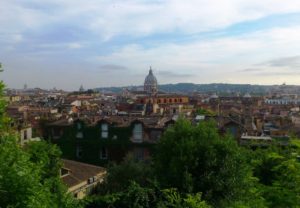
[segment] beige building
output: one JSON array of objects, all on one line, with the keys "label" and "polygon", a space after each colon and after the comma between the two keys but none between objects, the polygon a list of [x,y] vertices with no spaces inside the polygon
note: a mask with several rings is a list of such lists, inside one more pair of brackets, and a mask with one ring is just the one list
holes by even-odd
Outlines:
[{"label": "beige building", "polygon": [[28,142],[32,140],[32,127],[30,126],[25,126],[19,129],[20,139],[20,144],[23,145]]},{"label": "beige building", "polygon": [[106,169],[102,167],[97,166],[79,162],[75,161],[67,160],[63,159],[63,167],[61,170],[61,178],[68,188],[68,192],[72,193],[76,198],[81,199],[90,194],[94,190],[97,185],[102,183],[106,174]]}]

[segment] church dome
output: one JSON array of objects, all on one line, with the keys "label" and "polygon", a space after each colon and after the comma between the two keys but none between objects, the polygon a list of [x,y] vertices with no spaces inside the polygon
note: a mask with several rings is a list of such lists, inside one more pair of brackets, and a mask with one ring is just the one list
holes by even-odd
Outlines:
[{"label": "church dome", "polygon": [[144,84],[144,91],[145,91],[150,94],[154,94],[157,93],[157,87],[158,89],[157,84],[158,86],[157,81],[157,80],[155,76],[154,77],[153,72],[150,66],[149,74],[146,76]]},{"label": "church dome", "polygon": [[244,98],[251,98],[251,95],[248,93],[247,92],[244,96]]},{"label": "church dome", "polygon": [[219,98],[217,94],[215,93],[209,97],[212,99],[218,99]]}]

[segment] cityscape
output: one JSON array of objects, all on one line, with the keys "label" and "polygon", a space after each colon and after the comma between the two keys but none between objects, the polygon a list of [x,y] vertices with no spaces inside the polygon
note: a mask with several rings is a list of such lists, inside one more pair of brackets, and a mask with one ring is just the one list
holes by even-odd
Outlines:
[{"label": "cityscape", "polygon": [[47,207],[68,208],[181,208],[300,208],[300,70],[299,42],[300,4],[291,0],[283,1],[269,0],[265,2],[232,0],[216,1],[146,1],[70,1],[3,1],[0,5],[0,22],[3,26],[0,30],[0,74],[1,78],[0,87],[0,207],[33,208]]}]

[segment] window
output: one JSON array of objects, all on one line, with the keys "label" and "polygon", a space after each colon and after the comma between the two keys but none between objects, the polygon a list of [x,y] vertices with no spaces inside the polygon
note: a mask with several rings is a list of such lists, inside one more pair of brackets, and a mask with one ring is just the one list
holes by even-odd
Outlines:
[{"label": "window", "polygon": [[152,141],[156,141],[160,138],[161,134],[161,131],[155,130],[151,130],[150,134],[150,138]]},{"label": "window", "polygon": [[82,125],[79,121],[77,124],[77,129],[80,130],[81,130],[82,126]]},{"label": "window", "polygon": [[83,133],[81,132],[77,132],[76,137],[77,138],[81,139],[82,137],[83,139]]},{"label": "window", "polygon": [[[94,188],[94,186],[88,186],[86,189],[86,194],[89,195],[93,192]],[[95,184],[96,181],[91,182],[93,183],[94,182]]]},{"label": "window", "polygon": [[61,168],[60,175],[61,177],[65,176],[69,174],[69,170],[65,168]]},{"label": "window", "polygon": [[134,148],[134,152],[133,155],[134,153],[134,158],[138,160],[144,160],[145,159],[144,156],[144,149],[140,148],[136,148],[135,150]]},{"label": "window", "polygon": [[53,138],[57,138],[56,139],[60,137],[61,137],[62,134],[62,130],[57,128],[53,128],[52,131]]},{"label": "window", "polygon": [[78,132],[76,134],[76,138],[83,138],[82,127],[82,125],[79,121],[78,123],[77,121],[76,126]]},{"label": "window", "polygon": [[102,123],[101,126],[101,137],[104,138],[108,138],[108,124],[106,123]]},{"label": "window", "polygon": [[27,131],[25,129],[23,133],[24,135],[24,140],[27,140]]},{"label": "window", "polygon": [[107,148],[103,147],[100,149],[100,159],[104,159],[103,160],[105,159],[105,161],[108,157],[108,153]]},{"label": "window", "polygon": [[143,128],[141,123],[136,123],[138,124],[134,124],[133,133],[133,140],[136,142],[142,142],[143,136]]},{"label": "window", "polygon": [[81,146],[77,146],[76,151],[76,157],[78,158],[82,158],[83,151]]}]

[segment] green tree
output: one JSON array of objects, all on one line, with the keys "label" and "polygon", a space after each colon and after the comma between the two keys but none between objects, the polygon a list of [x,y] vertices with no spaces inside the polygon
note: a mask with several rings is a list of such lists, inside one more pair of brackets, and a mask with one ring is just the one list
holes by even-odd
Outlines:
[{"label": "green tree", "polygon": [[215,127],[215,124],[211,122],[203,122],[196,126],[194,126],[187,120],[180,119],[175,125],[167,130],[162,137],[157,146],[156,152],[154,156],[154,167],[159,181],[163,188],[176,188],[183,193],[203,193],[203,198],[213,204],[217,204],[226,201],[240,200],[243,196],[249,193],[251,183],[251,169],[247,162],[246,154],[230,136],[220,137]]},{"label": "green tree", "polygon": [[196,114],[199,115],[214,116],[217,114],[211,110],[202,108],[198,108],[196,111]]},{"label": "green tree", "polygon": [[133,181],[131,181],[127,188],[121,191],[112,193],[108,193],[104,195],[95,195],[91,197],[89,197],[86,201],[86,208],[106,207],[119,208],[117,207],[128,208],[147,208],[156,207],[156,202],[157,202],[155,193],[154,189],[150,188],[144,188],[140,186],[140,185]]},{"label": "green tree", "polygon": [[300,164],[297,157],[298,155],[299,149],[293,145],[283,148],[284,147],[273,146],[266,149],[259,149],[254,152],[254,157],[252,163],[254,170],[254,174],[258,179],[260,183],[260,187],[262,195],[265,199],[268,206],[269,207],[279,208],[284,207],[300,207]]},{"label": "green tree", "polygon": [[154,179],[153,171],[150,164],[134,159],[132,154],[128,154],[123,161],[119,164],[114,163],[109,165],[107,169],[108,174],[107,174],[104,185],[98,188],[101,193],[109,193],[120,192],[126,190],[131,183],[133,182],[137,183],[142,186],[146,186],[152,183]]},{"label": "green tree", "polygon": [[46,179],[47,178],[55,177],[59,176],[59,173],[62,166],[62,162],[60,158],[62,153],[61,152],[57,146],[52,144],[45,141],[40,141],[42,142],[31,142],[27,144],[24,148],[24,150],[28,153],[30,157],[30,161],[36,164],[41,171],[41,176]]},{"label": "green tree", "polygon": [[200,193],[192,194],[187,194],[184,196],[181,194],[175,189],[164,189],[166,190],[162,190],[162,199],[159,200],[158,203],[157,207],[164,208],[180,208],[184,207],[189,208],[209,208],[212,206],[209,206],[206,202],[201,199],[201,195]]},{"label": "green tree", "polygon": [[[4,99],[4,92],[5,86],[2,80],[0,82],[0,132],[1,136],[3,134],[9,133],[7,132],[11,129],[9,129],[10,120],[8,116],[6,114],[6,109],[7,103]],[[2,72],[2,66],[0,62],[0,72]]]},{"label": "green tree", "polygon": [[150,188],[150,187],[145,188],[134,182],[131,182],[127,189],[123,191],[115,193],[103,195],[98,195],[90,197],[87,201],[86,208],[107,207],[116,208],[120,207],[125,208],[183,208],[210,208],[210,206],[206,204],[206,202],[201,199],[201,194],[181,194],[175,189],[171,189],[159,190],[154,187]]},{"label": "green tree", "polygon": [[4,83],[1,80],[0,85],[0,165],[0,207],[31,208],[64,208],[79,207],[79,204],[70,196],[66,193],[66,189],[60,180],[58,170],[60,166],[58,150],[51,145],[44,142],[29,144],[25,149],[20,146],[17,141],[18,135],[13,130],[9,128],[9,123],[10,119],[6,116],[5,111],[6,104],[3,98]]}]

